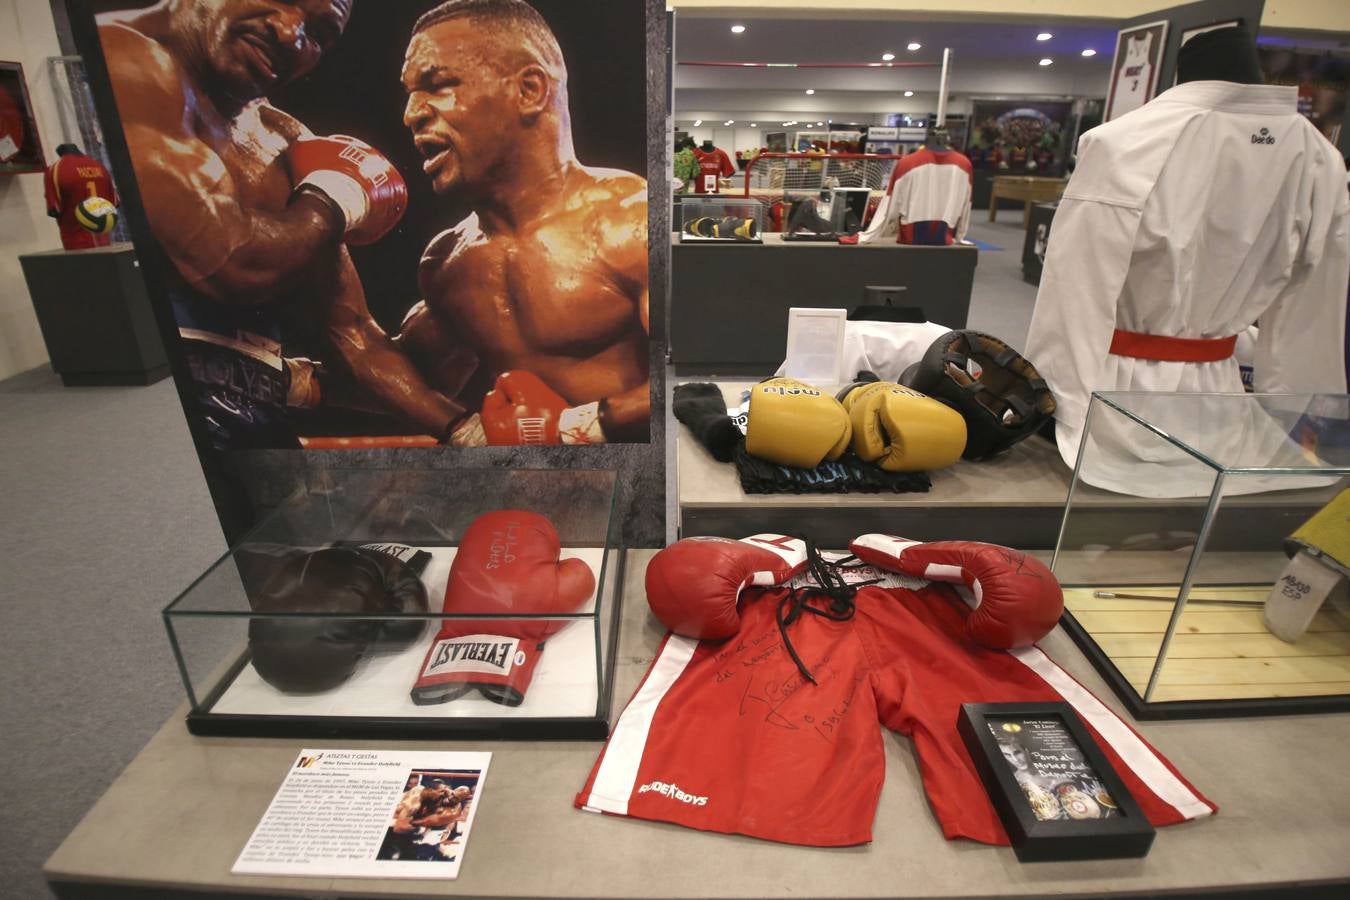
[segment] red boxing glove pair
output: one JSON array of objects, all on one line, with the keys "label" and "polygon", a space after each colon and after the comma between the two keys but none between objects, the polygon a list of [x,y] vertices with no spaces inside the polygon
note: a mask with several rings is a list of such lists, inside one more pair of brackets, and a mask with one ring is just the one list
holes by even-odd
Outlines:
[{"label": "red boxing glove pair", "polygon": [[491,617],[446,619],[428,652],[411,693],[413,701],[420,705],[448,702],[475,688],[489,699],[507,706],[521,705],[548,639],[572,620],[568,618],[505,618],[532,615],[568,616],[576,613],[595,591],[595,578],[589,566],[581,559],[560,559],[560,538],[551,523],[541,514],[516,510],[500,510],[477,517],[464,533],[452,565],[443,608],[447,614]]},{"label": "red boxing glove pair", "polygon": [[395,227],[406,211],[408,195],[405,180],[391,162],[369,144],[349,136],[336,135],[325,137],[307,137],[296,140],[289,150],[289,162],[296,191],[312,191],[320,195],[342,213],[345,223],[345,242],[355,246],[374,243]]},{"label": "red boxing glove pair", "polygon": [[[885,570],[927,580],[966,585],[975,601],[965,620],[969,636],[975,642],[995,650],[1029,646],[1053,630],[1063,610],[1063,596],[1057,580],[1041,562],[1018,551],[991,544],[957,541],[922,543],[882,534],[868,534],[855,539],[849,547],[859,560]],[[739,628],[738,599],[744,587],[784,585],[806,568],[805,543],[799,539],[773,535],[759,535],[739,541],[720,538],[686,538],[656,554],[646,572],[646,587],[650,609],[672,632],[693,638],[719,640],[733,636]]]}]

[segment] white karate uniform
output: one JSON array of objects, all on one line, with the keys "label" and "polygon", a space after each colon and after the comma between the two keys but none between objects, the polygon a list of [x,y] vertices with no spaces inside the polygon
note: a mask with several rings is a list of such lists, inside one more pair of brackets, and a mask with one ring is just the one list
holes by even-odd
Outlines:
[{"label": "white karate uniform", "polygon": [[[1076,463],[1091,391],[1242,392],[1238,361],[1174,362],[1110,354],[1114,329],[1160,336],[1209,339],[1228,339],[1261,320],[1254,362],[1257,392],[1344,392],[1346,385],[1342,358],[1350,252],[1350,216],[1345,165],[1335,149],[1296,109],[1297,88],[1208,81],[1179,84],[1141,108],[1084,134],[1078,146],[1079,163],[1058,207],[1025,353],[1049,383],[1057,402],[1056,433],[1060,454],[1070,467]],[[1189,496],[1208,491],[1180,459],[1123,421],[1112,436],[1098,435],[1099,452],[1083,480],[1107,489],[1147,496]],[[1285,456],[1289,444],[1273,421],[1202,423],[1250,446],[1248,463],[1264,452],[1274,461]],[[1178,413],[1174,426],[1196,440],[1215,442],[1218,436],[1201,432],[1193,414]]]}]

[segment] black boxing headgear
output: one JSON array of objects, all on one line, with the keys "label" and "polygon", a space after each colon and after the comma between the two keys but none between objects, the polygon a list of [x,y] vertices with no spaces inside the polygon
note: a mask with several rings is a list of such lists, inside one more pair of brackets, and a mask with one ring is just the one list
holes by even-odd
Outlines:
[{"label": "black boxing headgear", "polygon": [[909,367],[900,378],[901,383],[943,402],[957,410],[966,422],[968,436],[963,458],[970,460],[986,459],[1007,449],[1035,432],[1055,413],[1055,401],[1046,383],[1031,363],[998,338],[974,330],[957,330],[939,337],[930,347],[921,361]]}]

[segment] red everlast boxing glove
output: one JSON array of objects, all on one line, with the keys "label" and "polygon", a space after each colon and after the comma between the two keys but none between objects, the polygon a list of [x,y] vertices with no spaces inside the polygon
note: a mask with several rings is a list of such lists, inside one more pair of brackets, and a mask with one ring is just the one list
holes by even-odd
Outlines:
[{"label": "red everlast boxing glove", "polygon": [[646,591],[650,608],[659,620],[677,634],[698,639],[721,640],[731,637],[738,631],[740,622],[738,604],[741,592],[747,587],[783,585],[804,569],[807,559],[803,540],[778,535],[764,534],[738,540],[716,537],[695,537],[683,539],[658,552],[649,564],[646,574]]},{"label": "red everlast boxing glove", "polygon": [[993,649],[1009,649],[1030,646],[1054,629],[1063,611],[1063,597],[1060,585],[1046,566],[1022,552],[997,545],[968,541],[916,542],[890,535],[866,534],[854,540],[849,547],[860,560],[886,570],[927,580],[966,585],[974,601],[965,622],[972,641]]},{"label": "red everlast boxing glove", "polygon": [[[596,582],[590,567],[580,559],[560,560],[560,541],[556,530],[544,516],[528,511],[504,510],[479,515],[464,533],[451,568],[444,605],[444,613],[508,616],[575,613],[592,595]],[[411,695],[416,704],[446,703],[475,687],[488,699],[511,707],[522,703],[548,638],[569,623],[568,619],[446,619],[427,654]]]},{"label": "red everlast boxing glove", "polygon": [[599,424],[599,402],[568,408],[567,401],[532,372],[514,369],[499,375],[492,390],[485,395],[480,413],[488,445],[550,444],[578,444],[601,443],[605,440]]},{"label": "red everlast boxing glove", "polygon": [[342,213],[345,223],[345,242],[355,246],[369,244],[379,240],[398,224],[407,207],[407,186],[402,176],[389,160],[371,146],[355,138],[342,135],[298,138],[289,149],[289,162],[296,191],[311,191],[320,195]]}]

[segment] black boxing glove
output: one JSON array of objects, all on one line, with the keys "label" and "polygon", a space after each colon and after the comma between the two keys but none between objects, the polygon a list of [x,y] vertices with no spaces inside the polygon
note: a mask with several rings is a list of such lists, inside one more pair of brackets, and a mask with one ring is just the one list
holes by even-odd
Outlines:
[{"label": "black boxing glove", "polygon": [[[432,557],[428,552],[404,545],[385,543],[371,543],[355,546],[356,551],[374,562],[379,569],[384,587],[382,612],[397,614],[423,614],[428,612],[429,604],[427,591],[420,577]],[[390,619],[382,623],[380,640],[402,647],[416,641],[425,629],[427,619]]]},{"label": "black boxing glove", "polygon": [[[332,616],[427,612],[427,594],[416,571],[390,550],[391,546],[374,544],[307,551],[284,547],[255,545],[237,554],[253,611],[263,613],[328,614]],[[418,638],[425,624],[424,620],[390,621],[303,616],[252,618],[249,624],[249,643],[255,670],[266,682],[285,692],[310,693],[332,689],[349,678],[372,641],[383,640],[404,644]],[[414,558],[420,551],[399,547]],[[429,556],[423,552],[422,567]]]}]

